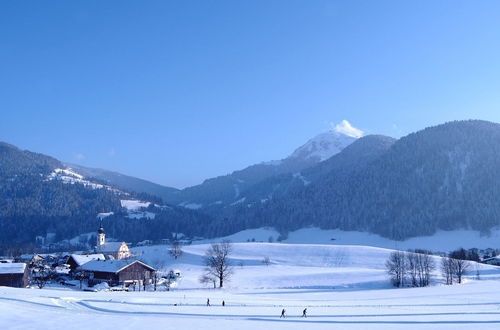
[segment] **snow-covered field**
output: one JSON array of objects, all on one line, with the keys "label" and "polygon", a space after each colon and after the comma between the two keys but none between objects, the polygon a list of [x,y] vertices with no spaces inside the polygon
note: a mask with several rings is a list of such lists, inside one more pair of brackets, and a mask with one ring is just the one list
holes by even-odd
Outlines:
[{"label": "snow-covered field", "polygon": [[[0,287],[0,329],[128,329],[152,327],[164,329],[411,329],[500,329],[500,268],[475,264],[464,285],[444,286],[437,275],[432,287],[396,289],[390,287],[385,274],[384,263],[391,250],[375,247],[265,243],[234,243],[232,261],[235,266],[233,278],[222,291],[205,287],[197,281],[203,270],[201,259],[208,245],[201,244],[185,247],[183,256],[175,262],[167,255],[167,246],[136,247],[133,251],[147,261],[167,269],[179,269],[183,276],[177,288],[169,292],[84,292],[61,288],[33,289],[19,289]],[[287,319],[278,318],[282,308],[287,310]],[[308,318],[299,317],[306,306],[308,310]],[[263,257],[270,257],[270,265],[262,264]],[[480,280],[475,279],[477,269],[480,273]],[[208,297],[213,306],[205,306]],[[227,303],[225,307],[221,306],[222,299]]]},{"label": "snow-covered field", "polygon": [[[492,229],[488,235],[483,235],[477,231],[469,230],[437,231],[434,235],[411,238],[403,241],[396,241],[374,234],[366,232],[336,230],[325,230],[317,228],[303,228],[289,233],[287,237],[283,240],[284,243],[313,244],[356,245],[364,245],[403,250],[410,249],[424,249],[435,251],[447,252],[459,248],[500,248],[500,228]],[[260,242],[266,242],[271,238],[275,242],[280,235],[276,230],[269,228],[261,228],[241,231],[225,238],[234,242],[244,242],[254,240]],[[201,241],[208,242],[211,240]]]}]

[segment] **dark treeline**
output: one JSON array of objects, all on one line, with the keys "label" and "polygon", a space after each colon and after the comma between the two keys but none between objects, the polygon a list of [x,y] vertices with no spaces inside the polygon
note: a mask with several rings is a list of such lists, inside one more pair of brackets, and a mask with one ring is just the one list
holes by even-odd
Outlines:
[{"label": "dark treeline", "polygon": [[[225,228],[237,229],[271,226],[284,231],[297,229],[313,225],[321,228],[366,231],[379,234],[385,237],[400,240],[415,236],[432,235],[436,230],[471,229],[486,233],[500,222],[500,173],[500,125],[481,121],[454,122],[424,130],[402,138],[376,157],[349,163],[343,168],[337,168],[300,189],[294,189],[261,205],[242,205],[228,216],[230,224],[226,224]],[[333,163],[342,161],[349,148],[327,161]],[[352,144],[361,143],[365,137]]]},{"label": "dark treeline", "polygon": [[96,215],[101,212],[115,212],[113,216],[106,218],[108,234],[113,237],[133,242],[141,240],[168,237],[169,232],[180,232],[191,236],[218,237],[228,235],[248,228],[275,227],[285,238],[286,232],[310,226],[328,229],[365,231],[400,240],[415,236],[432,235],[436,230],[471,229],[486,233],[500,222],[500,160],[500,125],[481,121],[461,121],[432,127],[397,140],[381,136],[368,136],[358,140],[330,159],[300,172],[301,178],[294,174],[281,174],[268,178],[241,191],[243,202],[210,211],[210,215],[174,206],[162,209],[151,207],[150,211],[156,214],[155,219],[128,219],[120,204],[120,199],[135,198],[163,205],[161,198],[143,194],[124,195],[108,189],[93,189],[77,184],[69,184],[46,178],[54,169],[63,165],[51,157],[23,151],[5,144],[0,144],[0,243],[10,240],[20,243],[33,242],[36,235],[44,235],[48,230],[56,232],[59,239],[70,238],[82,233],[96,230]]}]

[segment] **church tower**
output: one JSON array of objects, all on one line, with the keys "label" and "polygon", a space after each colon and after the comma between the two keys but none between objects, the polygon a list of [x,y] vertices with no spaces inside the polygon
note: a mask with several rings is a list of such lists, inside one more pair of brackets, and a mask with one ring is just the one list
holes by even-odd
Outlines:
[{"label": "church tower", "polygon": [[101,220],[100,226],[97,232],[97,246],[98,248],[103,245],[105,244],[105,235],[104,230],[102,225],[102,221]]}]

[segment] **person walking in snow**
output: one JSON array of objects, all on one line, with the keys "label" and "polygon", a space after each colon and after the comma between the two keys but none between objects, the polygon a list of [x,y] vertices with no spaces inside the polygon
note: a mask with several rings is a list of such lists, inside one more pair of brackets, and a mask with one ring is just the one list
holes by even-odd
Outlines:
[{"label": "person walking in snow", "polygon": [[280,318],[285,318],[285,316],[286,310],[284,309],[283,308],[281,314]]},{"label": "person walking in snow", "polygon": [[303,311],[302,317],[308,318],[307,317],[307,309],[306,307]]},{"label": "person walking in snow", "polygon": [[223,299],[222,304],[223,308],[225,305],[225,301]]},{"label": "person walking in snow", "polygon": [[207,300],[207,306],[210,306],[210,301],[208,297]]}]

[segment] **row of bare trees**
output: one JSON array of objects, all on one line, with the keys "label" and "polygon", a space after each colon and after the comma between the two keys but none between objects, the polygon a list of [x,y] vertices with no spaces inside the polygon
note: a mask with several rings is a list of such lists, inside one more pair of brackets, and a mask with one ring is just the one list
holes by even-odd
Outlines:
[{"label": "row of bare trees", "polygon": [[454,283],[462,284],[464,274],[470,269],[470,261],[468,261],[468,255],[466,250],[462,249],[457,250],[453,251],[447,256],[442,258],[441,267],[441,272],[445,281],[446,285],[451,285]]},{"label": "row of bare trees", "polygon": [[411,286],[414,287],[424,287],[429,285],[431,280],[432,274],[435,269],[435,263],[429,251],[417,250],[415,251],[396,251],[392,253],[386,263],[387,271],[394,286],[399,287]]},{"label": "row of bare trees", "polygon": [[[386,262],[386,268],[389,275],[394,286],[399,287],[424,287],[430,285],[432,275],[436,268],[432,255],[429,251],[421,250],[413,251],[394,251]],[[440,269],[446,284],[451,285],[454,283],[462,283],[464,274],[470,269],[470,264],[468,252],[463,249],[458,249],[441,258],[441,262]]]}]

